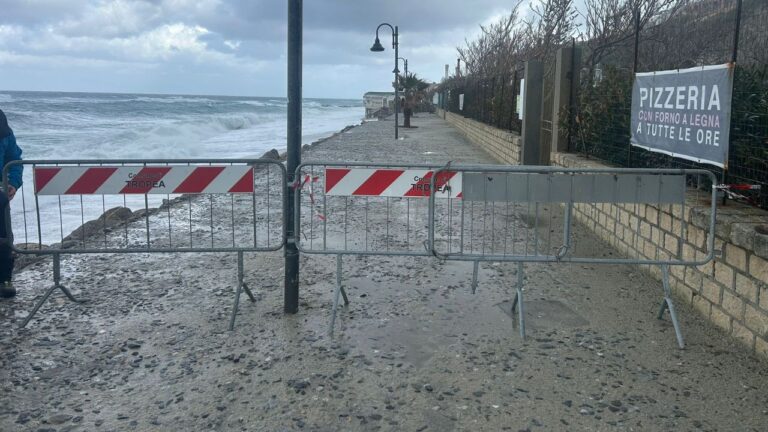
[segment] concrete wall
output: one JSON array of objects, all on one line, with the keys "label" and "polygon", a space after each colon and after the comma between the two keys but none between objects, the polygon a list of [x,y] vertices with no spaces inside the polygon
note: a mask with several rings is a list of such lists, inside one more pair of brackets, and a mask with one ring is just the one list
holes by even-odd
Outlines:
[{"label": "concrete wall", "polygon": [[514,165],[520,164],[521,156],[521,137],[516,133],[502,130],[489,126],[485,124],[453,113],[438,109],[437,114],[441,117],[443,117],[459,130],[469,141],[478,145],[484,149],[496,159],[501,162]]},{"label": "concrete wall", "polygon": [[[697,312],[728,334],[739,340],[759,356],[768,359],[768,235],[759,233],[756,227],[763,226],[768,227],[768,211],[732,204],[718,209],[715,249],[722,251],[722,255],[706,265],[695,267],[671,266],[670,283],[677,299],[691,305]],[[574,216],[600,237],[624,253],[634,256],[653,258],[670,243],[676,244],[680,234],[681,214],[670,211],[669,206],[648,205],[584,204],[575,206]],[[517,164],[520,158],[515,156],[515,138],[488,138],[493,137],[506,137],[510,134],[479,123],[447,112],[446,119],[464,133],[471,142],[485,149],[501,163]],[[704,256],[709,214],[706,206],[692,206],[684,213],[689,233],[683,241],[683,254],[685,258]],[[568,153],[551,153],[551,164],[566,167],[607,167],[603,164]],[[660,280],[660,268],[656,266],[640,266]]]}]

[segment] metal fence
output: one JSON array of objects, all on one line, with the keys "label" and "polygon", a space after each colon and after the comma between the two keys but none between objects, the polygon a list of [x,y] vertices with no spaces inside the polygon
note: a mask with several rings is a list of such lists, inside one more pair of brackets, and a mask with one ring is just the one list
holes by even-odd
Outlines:
[{"label": "metal fence", "polygon": [[477,77],[469,76],[455,79],[443,87],[443,98],[446,102],[445,110],[491,125],[500,129],[521,132],[522,124],[517,103],[521,93],[521,84],[524,77],[524,72],[521,68],[510,73],[491,77]]},{"label": "metal fence", "polygon": [[[670,10],[659,11],[640,28],[640,19],[636,20],[634,34],[607,34],[598,39],[573,42],[583,52],[582,63],[575,67],[581,72],[572,75],[575,92],[563,129],[568,131],[568,151],[621,167],[654,168],[685,168],[714,170],[720,183],[757,185],[761,187],[745,193],[752,204],[768,210],[768,25],[768,3],[764,0],[684,0]],[[726,170],[630,146],[630,125],[631,91],[635,72],[688,68],[703,65],[721,64],[735,61],[731,121],[729,158]],[[507,76],[491,78],[468,76],[451,78],[442,84],[446,110],[504,129],[521,132],[521,123],[516,109],[522,71],[515,71]],[[546,150],[552,137],[552,87],[549,74],[554,64],[553,59],[539,59],[544,61],[545,70],[542,109],[542,145]],[[499,82],[511,84],[499,92]],[[462,94],[463,107],[459,106]]]},{"label": "metal fence", "polygon": [[[429,197],[429,247],[433,255],[441,259],[470,261],[474,263],[472,290],[476,291],[479,262],[516,262],[518,280],[512,310],[519,306],[519,325],[521,336],[526,337],[523,304],[523,263],[577,263],[661,265],[664,294],[659,319],[668,308],[679,345],[683,349],[684,344],[671,296],[669,281],[669,266],[701,266],[714,258],[714,240],[716,209],[716,188],[705,194],[710,206],[708,230],[704,254],[698,255],[685,251],[682,245],[688,242],[696,244],[686,222],[690,198],[699,203],[700,191],[693,189],[689,194],[688,183],[714,183],[714,174],[705,170],[639,169],[572,169],[551,167],[511,166],[470,166],[452,165],[433,172],[438,180],[445,171],[462,180],[462,194],[459,206]],[[614,233],[629,245],[625,256],[604,257],[603,251],[579,246],[572,235],[574,212],[591,212],[606,204],[614,208]],[[668,230],[654,229],[638,220],[632,223],[634,232],[625,233],[617,228],[621,206],[633,207],[637,215],[637,205],[652,205],[669,217]],[[647,240],[655,236],[664,240],[655,244]]]},{"label": "metal fence", "polygon": [[[758,0],[698,0],[686,3],[667,17],[650,23],[637,34],[637,46],[633,37],[611,47],[597,64],[584,64],[581,70],[577,106],[573,107],[576,120],[571,131],[569,150],[619,166],[631,167],[697,168],[714,170],[722,183],[753,184],[762,186],[748,197],[755,205],[768,209],[768,106],[768,33],[764,23],[768,18],[768,3]],[[629,142],[631,91],[635,71],[640,72],[683,68],[705,65],[726,63],[736,61],[732,105],[729,161],[725,170],[630,146]],[[590,47],[594,50],[604,47]]]},{"label": "metal fence", "polygon": [[286,201],[286,170],[280,161],[256,159],[205,160],[73,160],[67,161],[31,160],[11,162],[5,167],[3,181],[6,188],[9,170],[16,165],[22,165],[33,174],[33,181],[18,190],[15,198],[17,213],[6,218],[7,232],[13,232],[18,243],[12,247],[17,254],[52,255],[54,285],[47,290],[24,321],[22,327],[28,323],[54,290],[59,289],[71,300],[78,301],[60,281],[61,255],[107,253],[177,253],[194,252],[237,253],[238,281],[229,328],[233,328],[242,290],[255,302],[251,291],[244,281],[243,252],[279,251],[285,243],[285,227],[283,217]]},{"label": "metal fence", "polygon": [[[286,192],[292,187],[299,216],[295,220],[295,245],[302,253],[336,255],[336,284],[330,328],[332,333],[341,296],[348,305],[349,301],[341,282],[343,255],[432,256],[442,260],[473,261],[472,292],[477,291],[479,262],[512,262],[518,265],[513,311],[519,307],[520,334],[525,337],[523,302],[523,263],[552,263],[642,264],[662,266],[664,297],[659,318],[669,309],[680,347],[684,345],[669,288],[669,266],[702,265],[713,259],[716,209],[714,187],[708,194],[687,185],[716,183],[712,172],[701,170],[645,169],[571,169],[551,167],[476,165],[407,165],[311,162],[297,166],[294,183],[288,186],[285,166],[274,160],[188,160],[16,161],[4,168],[5,187],[11,166],[22,164],[35,173],[32,185],[17,191],[22,204],[21,218],[6,218],[7,227],[37,240],[34,248],[13,246],[17,253],[53,256],[54,283],[38,301],[22,326],[27,324],[56,288],[74,301],[78,301],[60,281],[60,258],[63,254],[222,252],[238,253],[238,282],[229,327],[233,329],[242,290],[255,300],[244,280],[243,253],[280,250],[286,243]],[[577,214],[605,210],[606,205],[616,210],[609,216],[619,222],[622,207],[627,216],[638,213],[638,205],[650,205],[670,219],[666,228],[657,229],[639,220],[627,223],[632,231],[618,234],[628,245],[623,256],[606,257],[599,251],[581,246],[571,233]],[[690,192],[710,197],[709,223],[705,240],[691,240],[686,216],[690,208]],[[103,214],[65,236],[64,219],[89,219],[88,212]],[[132,197],[138,197],[145,204],[134,212],[128,209]],[[699,244],[707,253],[685,250],[685,243]],[[164,200],[159,208],[149,207],[152,195]],[[118,221],[108,219],[117,210],[129,214]],[[47,244],[49,237],[60,241]]]},{"label": "metal fence", "polygon": [[[714,184],[715,178],[711,172],[702,170],[644,169],[574,169],[529,166],[403,165],[313,162],[299,166],[296,173],[296,203],[302,210],[295,227],[297,247],[302,253],[336,255],[336,284],[330,328],[333,332],[340,299],[349,302],[341,282],[342,256],[348,255],[433,256],[443,260],[473,261],[472,292],[477,290],[480,262],[513,262],[518,264],[518,282],[512,310],[519,306],[520,333],[525,338],[523,303],[523,263],[574,263],[659,265],[662,269],[664,296],[659,317],[669,309],[679,345],[684,346],[671,295],[668,275],[670,266],[703,265],[714,258],[715,190],[689,189],[688,184]],[[618,233],[619,219],[637,213],[640,205],[653,206],[670,221],[666,229],[655,228],[639,219],[624,224],[632,226],[632,232],[621,232],[621,239],[629,245],[622,256],[605,257],[602,250],[582,246],[575,241],[572,230],[577,213],[596,212],[608,205]],[[682,245],[701,243],[687,223],[692,201],[700,202],[703,194],[710,204],[708,227],[702,253],[686,250]]]},{"label": "metal fence", "polygon": [[428,248],[429,200],[430,190],[437,190],[437,196],[449,206],[459,206],[461,179],[445,172],[433,181],[433,172],[442,166],[434,165],[403,165],[356,163],[311,162],[300,165],[296,172],[296,208],[303,209],[295,224],[296,244],[301,253],[336,255],[336,284],[330,328],[333,332],[340,296],[347,305],[349,301],[341,282],[343,255],[432,256]]}]

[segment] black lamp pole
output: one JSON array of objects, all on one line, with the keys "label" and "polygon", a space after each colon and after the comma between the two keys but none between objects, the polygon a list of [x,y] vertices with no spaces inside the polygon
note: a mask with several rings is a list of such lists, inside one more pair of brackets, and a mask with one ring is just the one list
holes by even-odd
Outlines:
[{"label": "black lamp pole", "polygon": [[404,75],[407,79],[408,75],[408,60],[402,57],[399,57],[397,58],[404,61],[404,67],[405,75]]},{"label": "black lamp pole", "polygon": [[398,78],[399,73],[398,66],[398,26],[393,26],[387,23],[381,23],[376,30],[376,38],[374,43],[370,50],[374,52],[380,52],[384,51],[384,47],[381,45],[378,34],[379,30],[382,26],[388,26],[392,31],[392,43],[394,50],[395,67],[393,71],[395,75],[394,87],[395,89],[395,138],[398,139],[398,124],[399,98],[398,89],[399,85]]},{"label": "black lamp pole", "polygon": [[[288,98],[287,115],[287,158],[288,184],[292,183],[294,179],[294,173],[301,160],[302,101],[303,25],[303,0],[288,0],[288,53],[287,94]],[[288,242],[285,248],[284,310],[288,314],[293,314],[298,311],[299,301],[299,253],[295,242]],[[300,218],[299,213],[300,207],[294,205],[294,189],[289,186],[286,190],[287,197],[286,228],[286,238],[295,239],[294,221]]]}]

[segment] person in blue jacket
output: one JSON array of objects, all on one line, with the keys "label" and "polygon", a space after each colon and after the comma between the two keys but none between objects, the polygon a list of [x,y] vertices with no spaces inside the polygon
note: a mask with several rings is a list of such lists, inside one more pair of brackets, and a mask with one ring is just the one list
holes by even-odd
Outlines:
[{"label": "person in blue jacket", "polygon": [[[10,228],[10,210],[9,201],[13,199],[17,190],[22,186],[22,165],[16,165],[8,172],[9,182],[7,190],[0,192],[0,298],[10,298],[16,296],[16,291],[12,283],[12,275],[14,264],[14,259],[11,248],[13,237]],[[21,160],[22,151],[18,146],[12,130],[9,126],[5,114],[0,109],[0,155],[2,155],[2,167],[13,160]]]}]

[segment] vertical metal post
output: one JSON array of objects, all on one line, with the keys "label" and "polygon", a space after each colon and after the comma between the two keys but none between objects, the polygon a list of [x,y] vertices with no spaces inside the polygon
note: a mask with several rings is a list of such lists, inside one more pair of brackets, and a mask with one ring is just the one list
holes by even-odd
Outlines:
[{"label": "vertical metal post", "polygon": [[518,279],[516,289],[516,293],[512,305],[511,310],[514,315],[516,308],[518,309],[519,329],[521,339],[525,340],[525,321],[524,317],[523,294],[524,274],[523,276],[524,267],[523,262],[519,261],[518,264],[517,273]]},{"label": "vertical metal post", "polygon": [[[147,249],[151,249],[150,228],[150,223],[149,214],[150,216],[148,201],[148,195],[144,193],[145,211],[145,217],[146,233]],[[82,231],[85,233],[85,230]],[[81,198],[82,200],[82,195]],[[82,210],[81,213],[82,215]]]},{"label": "vertical metal post", "polygon": [[739,39],[740,33],[740,27],[742,8],[742,0],[737,0],[736,15],[734,34],[732,52],[731,62],[736,63],[737,59]]},{"label": "vertical metal post", "polygon": [[571,223],[573,206],[573,202],[569,201],[566,205],[564,219],[564,225],[563,236],[564,236],[562,248],[558,252],[557,256],[560,258],[564,257],[570,249],[571,245]]},{"label": "vertical metal post", "polygon": [[398,45],[399,47],[398,38],[398,26],[395,26],[393,36],[393,44],[395,60],[395,79],[394,83],[395,91],[395,137],[398,141],[399,115],[399,98],[398,89],[399,85],[398,72]]},{"label": "vertical metal post", "polygon": [[665,309],[668,309],[670,314],[677,340],[680,349],[684,349],[685,347],[684,341],[674,305],[672,301],[669,280],[669,264],[661,264],[662,274],[662,278],[664,293],[664,297],[657,318],[662,320]]},{"label": "vertical metal post", "polygon": [[[640,11],[639,6],[634,10],[635,33],[634,37],[633,68],[632,79],[633,82],[638,69],[639,43],[640,33]],[[631,168],[632,164],[632,145],[630,144],[627,148],[627,162],[626,166]]]},{"label": "vertical metal post", "polygon": [[638,69],[638,58],[639,44],[640,22],[640,13],[639,8],[634,11],[634,22],[635,26],[634,39],[633,64],[633,78]]},{"label": "vertical metal post", "polygon": [[579,74],[576,69],[576,51],[575,38],[572,37],[571,49],[572,49],[570,69],[570,83],[568,105],[568,117],[567,122],[568,126],[567,135],[567,142],[566,151],[572,151],[572,144],[573,125],[575,117],[574,94],[577,88],[576,86],[580,85]]},{"label": "vertical metal post", "polygon": [[[736,13],[735,25],[733,43],[731,61],[733,64],[734,75],[735,73],[735,64],[737,60],[739,39],[740,35],[740,26],[742,10],[742,0],[737,0]],[[728,166],[727,159],[724,169],[723,167],[723,172],[722,183],[727,185]],[[723,194],[722,200],[722,204],[725,205],[727,198],[727,194]]]},{"label": "vertical metal post", "polygon": [[238,312],[240,296],[244,285],[244,271],[243,252],[239,250],[237,256],[238,262],[237,260],[238,276],[237,285],[233,307],[228,328],[229,331],[233,331],[237,313]]},{"label": "vertical metal post", "polygon": [[[287,157],[288,185],[293,184],[295,171],[301,161],[302,101],[302,50],[303,28],[303,0],[288,0],[288,50],[287,97],[288,101],[287,112]],[[295,191],[292,187],[288,187],[286,193],[288,203],[285,217],[286,235],[288,240],[285,251],[284,309],[284,313],[292,314],[298,312],[299,286],[299,255],[295,240],[295,222],[300,216],[300,209],[294,202]]]},{"label": "vertical metal post", "polygon": [[[516,104],[516,100],[519,95],[519,91],[516,91],[518,80],[518,72],[516,65],[513,73],[512,86],[511,91],[512,89],[512,102],[511,111],[509,117],[509,129],[512,130],[513,128],[513,118],[515,113],[517,109]],[[519,118],[519,113],[517,113],[517,114]]]},{"label": "vertical metal post", "polygon": [[332,309],[332,316],[329,330],[329,334],[332,335],[333,333],[339,302],[339,298],[342,294],[346,305],[350,304],[346,293],[342,286],[341,282],[342,264],[342,255],[337,253],[336,258],[336,262],[337,266],[336,271],[336,288],[334,294],[334,299]]}]

